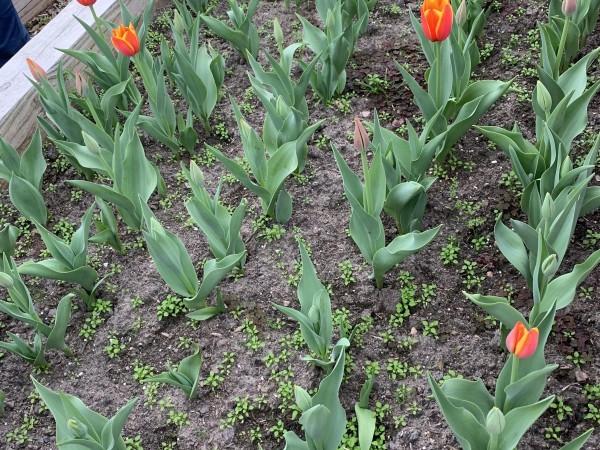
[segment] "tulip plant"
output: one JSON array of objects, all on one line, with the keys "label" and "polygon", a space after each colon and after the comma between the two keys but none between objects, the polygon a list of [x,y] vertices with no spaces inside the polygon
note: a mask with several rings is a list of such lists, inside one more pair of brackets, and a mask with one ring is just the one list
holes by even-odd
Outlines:
[{"label": "tulip plant", "polygon": [[120,254],[125,255],[125,249],[121,241],[116,217],[110,206],[100,198],[96,197],[95,201],[100,211],[100,215],[99,219],[94,219],[94,223],[97,231],[97,234],[89,238],[89,242],[100,244],[107,244]]},{"label": "tulip plant", "polygon": [[[475,36],[477,26],[473,27],[467,37],[459,25],[453,26],[453,15],[449,0],[438,2],[426,0],[421,7],[421,25],[411,12],[411,21],[419,39],[424,53],[430,65],[430,69],[426,75],[427,91],[423,89],[407,70],[400,65],[396,64],[404,79],[413,94],[414,100],[424,117],[426,123],[433,121],[430,136],[434,137],[441,134],[449,128],[453,128],[452,134],[435,156],[442,161],[452,147],[474,123],[478,121],[509,88],[512,83],[493,80],[482,80],[471,82],[471,76],[474,69],[479,62],[479,52],[476,45]],[[483,20],[482,13],[479,20]]]},{"label": "tulip plant", "polygon": [[539,25],[542,45],[542,64],[545,70],[556,80],[561,73],[568,67],[570,62],[585,44],[589,35],[595,28],[600,10],[600,3],[594,0],[550,0],[548,23]]},{"label": "tulip plant", "polygon": [[307,361],[316,365],[328,372],[334,367],[336,360],[328,358],[333,330],[333,319],[329,295],[325,287],[317,277],[315,269],[304,245],[300,244],[300,249],[302,264],[302,276],[298,285],[297,295],[300,302],[300,310],[274,304],[277,309],[299,323],[302,336],[309,348],[316,357],[304,357]]},{"label": "tulip plant", "polygon": [[87,265],[87,247],[92,215],[96,205],[92,204],[81,219],[81,226],[73,235],[69,243],[50,232],[42,225],[33,221],[52,258],[37,262],[28,261],[19,266],[18,270],[20,274],[70,282],[80,285],[83,289],[73,291],[86,302],[89,311],[95,305],[95,292],[98,286],[98,273],[91,267]]},{"label": "tulip plant", "polygon": [[[227,157],[214,147],[207,146],[208,150],[248,189],[260,197],[264,214],[275,219],[280,223],[285,223],[290,219],[292,212],[292,199],[285,189],[285,179],[297,170],[299,165],[298,157],[310,137],[322,122],[320,121],[302,130],[296,140],[285,143],[273,151],[264,144],[268,141],[276,143],[278,131],[274,129],[263,129],[263,138],[251,127],[242,115],[235,101],[231,99],[235,115],[240,131],[244,152],[255,181],[250,178],[250,174],[241,165]],[[269,137],[265,134],[269,132]]]},{"label": "tulip plant", "polygon": [[[88,90],[88,96],[84,99],[72,96],[65,81],[65,74],[60,63],[57,70],[57,84],[55,88],[46,78],[41,78],[39,82],[31,82],[39,94],[40,102],[45,112],[46,117],[38,117],[38,122],[49,137],[56,141],[65,140],[72,143],[83,144],[83,132],[94,136],[98,140],[108,138],[113,129],[116,122],[115,108],[126,87],[126,83],[120,83],[108,89],[100,100],[93,88]],[[79,170],[85,173],[84,169],[78,164],[76,160],[66,155],[70,162]],[[71,104],[75,103],[95,121],[92,121]]]},{"label": "tulip plant", "polygon": [[136,230],[141,230],[143,219],[142,209],[152,193],[157,189],[162,193],[166,188],[157,167],[147,159],[136,128],[141,103],[126,121],[122,133],[117,125],[114,139],[103,145],[93,139],[88,139],[85,147],[70,143],[64,144],[63,149],[71,148],[72,155],[83,166],[109,178],[112,182],[112,187],[83,180],[70,180],[69,183],[115,205],[121,217],[128,226]]},{"label": "tulip plant", "polygon": [[[303,27],[303,40],[318,58],[320,62],[310,76],[310,83],[314,91],[324,103],[328,103],[334,96],[342,93],[346,83],[346,66],[349,59],[352,54],[358,37],[366,18],[364,15],[358,22],[354,22],[344,25],[345,21],[341,1],[337,1],[332,9],[328,9],[324,30],[319,29],[302,17],[298,15]],[[305,70],[309,64],[300,61],[298,61]]]},{"label": "tulip plant", "polygon": [[258,32],[252,21],[260,0],[250,0],[245,11],[235,0],[227,0],[231,8],[227,14],[233,26],[229,27],[222,21],[214,18],[208,15],[212,9],[199,16],[203,23],[214,33],[231,44],[240,54],[244,59],[248,59],[248,54],[257,59],[260,42]]},{"label": "tulip plant", "polygon": [[[141,95],[134,82],[129,71],[130,57],[134,56],[144,46],[151,15],[154,5],[154,0],[150,0],[141,17],[133,18],[130,12],[122,1],[119,2],[122,24],[117,25],[103,19],[96,18],[97,31],[80,19],[75,17],[85,29],[99,51],[88,50],[84,51],[71,49],[63,49],[62,51],[84,64],[91,70],[92,77],[101,89],[105,92],[121,83],[125,83],[123,94],[116,104],[117,108],[124,111],[128,110],[128,103],[139,104],[141,100]],[[111,30],[111,44],[117,51],[117,58],[102,29]]]},{"label": "tulip plant", "polygon": [[194,21],[195,17],[206,12],[208,8],[208,0],[185,0],[181,1],[175,0],[173,2],[176,8],[175,12],[174,24],[174,29],[181,34],[181,29],[185,30],[189,37],[195,28]]},{"label": "tulip plant", "polygon": [[145,227],[143,234],[150,254],[159,274],[173,291],[184,298],[184,302],[188,308],[194,310],[186,315],[195,320],[205,320],[225,311],[220,291],[217,292],[217,306],[208,306],[207,301],[210,294],[217,286],[245,257],[245,251],[227,256],[221,259],[210,259],[204,265],[202,282],[200,283],[190,256],[180,238],[173,233],[165,229],[155,217],[148,206],[144,203],[143,208]]},{"label": "tulip plant", "polygon": [[[198,134],[194,129],[192,108],[188,107],[187,114],[185,118],[181,112],[176,114],[174,102],[169,95],[164,75],[165,67],[160,59],[153,59],[149,50],[145,49],[134,57],[134,62],[140,73],[148,95],[148,101],[152,115],[148,116],[140,115],[138,119],[138,124],[140,128],[169,148],[178,157],[182,147],[191,153],[196,145]],[[211,110],[206,116],[210,115]]]},{"label": "tulip plant", "polygon": [[0,136],[0,179],[7,181],[10,200],[15,207],[25,218],[45,224],[47,219],[47,209],[41,192],[43,177],[47,164],[42,152],[42,142],[40,133],[37,129],[28,147],[21,154]]},{"label": "tulip plant", "polygon": [[0,232],[0,258],[4,255],[10,258],[14,255],[15,251],[16,242],[18,238],[20,233],[20,229],[8,223]]},{"label": "tulip plant", "polygon": [[137,397],[131,400],[118,410],[114,417],[109,419],[89,409],[78,397],[62,392],[55,392],[44,386],[32,377],[35,388],[43,401],[50,411],[56,423],[56,444],[59,450],[87,449],[94,450],[126,450],[127,446],[121,434],[128,416],[137,402]]},{"label": "tulip plant", "polygon": [[[161,44],[161,54],[170,78],[174,81],[192,111],[201,121],[206,131],[210,131],[209,118],[221,96],[220,92],[224,79],[224,60],[221,54],[208,45],[199,46],[200,15],[194,22],[194,27],[189,40],[189,49],[182,34],[174,32],[175,45],[172,50],[164,39]],[[191,133],[185,129],[192,127],[180,128],[180,132]],[[187,146],[193,148],[193,144]],[[164,104],[163,109],[168,107]]]},{"label": "tulip plant", "polygon": [[295,394],[296,402],[302,412],[299,422],[303,426],[306,440],[302,440],[295,432],[289,431],[284,434],[286,445],[284,450],[338,450],[346,429],[346,415],[339,399],[339,391],[344,373],[346,348],[350,343],[344,338],[338,342],[333,351],[335,364],[332,371],[321,381],[316,394],[312,397],[303,389],[298,386],[295,387]]},{"label": "tulip plant", "polygon": [[45,350],[56,349],[62,351],[69,356],[73,354],[64,342],[71,315],[73,294],[69,294],[62,298],[57,307],[54,322],[51,326],[46,324],[37,313],[29,291],[19,275],[18,269],[12,257],[3,254],[0,263],[0,286],[7,289],[10,300],[0,300],[0,311],[22,322],[31,326],[35,329],[34,347],[15,334],[7,333],[11,340],[7,342],[0,341],[0,348],[12,352],[35,366],[46,366]]},{"label": "tulip plant", "polygon": [[319,16],[322,22],[326,24],[328,11],[334,9],[336,5],[340,2],[342,14],[344,18],[344,27],[351,25],[354,20],[361,23],[361,28],[358,35],[363,35],[367,28],[369,15],[370,10],[374,7],[378,0],[316,0],[315,5]]},{"label": "tulip plant", "polygon": [[511,263],[524,277],[533,294],[534,311],[546,311],[558,297],[557,309],[565,308],[573,299],[576,288],[600,261],[600,251],[593,252],[584,263],[578,265],[569,273],[552,280],[566,253],[578,218],[600,207],[600,188],[589,185],[600,148],[600,135],[580,166],[575,166],[570,154],[571,143],[587,126],[587,106],[600,87],[600,81],[587,88],[587,68],[600,52],[598,48],[584,57],[560,76],[557,83],[544,70],[537,70],[541,76],[533,95],[533,106],[536,113],[536,127],[537,141],[535,145],[526,140],[516,126],[510,131],[497,127],[477,127],[483,134],[497,144],[510,158],[512,167],[523,187],[521,206],[527,217],[528,223],[512,220],[513,231],[499,221],[495,229],[496,240],[501,251]]},{"label": "tulip plant", "polygon": [[170,368],[166,372],[143,379],[142,383],[150,382],[151,383],[162,383],[174,385],[182,389],[186,395],[191,400],[197,398],[202,360],[199,347],[194,345],[195,350],[193,354],[181,360],[176,368]]},{"label": "tulip plant", "polygon": [[[318,61],[317,56],[305,67],[298,83],[294,82],[290,75],[295,52],[303,45],[297,42],[281,50],[281,57],[278,63],[268,52],[264,52],[273,70],[267,73],[250,55],[248,59],[254,73],[249,76],[254,91],[267,112],[263,126],[263,133],[264,143],[268,153],[272,154],[285,143],[296,141],[308,127],[309,113],[306,98],[306,92],[311,76]],[[306,164],[307,152],[307,144],[305,143],[297,150],[298,167],[296,172],[302,172]]]},{"label": "tulip plant", "polygon": [[[380,216],[386,200],[386,175],[383,152],[380,147],[374,149],[373,156],[370,167],[367,160],[366,151],[370,145],[365,129],[361,125],[356,127],[355,136],[355,144],[361,155],[364,184],[350,168],[338,150],[332,145],[335,158],[343,180],[345,194],[351,206],[351,215],[349,229],[350,235],[359,248],[363,256],[374,270],[371,276],[376,282],[378,289],[383,288],[383,278],[386,272],[431,242],[437,234],[441,226],[421,232],[417,231],[411,231],[395,238],[386,247],[384,227]],[[409,195],[408,190],[404,195]]]},{"label": "tulip plant", "polygon": [[[222,184],[222,178],[212,199],[204,186],[204,177],[199,167],[192,160],[189,171],[182,166],[184,174],[193,193],[193,197],[184,203],[193,221],[198,225],[208,241],[211,252],[216,259],[221,260],[228,256],[245,253],[245,245],[241,236],[240,231],[246,211],[247,202],[244,198],[231,214],[219,201]],[[245,255],[240,262],[240,266],[244,267]]]},{"label": "tulip plant", "polygon": [[[463,449],[512,450],[516,448],[523,434],[552,403],[554,395],[539,400],[545,388],[547,375],[558,366],[554,364],[545,364],[544,347],[551,330],[556,310],[554,306],[543,314],[538,315],[531,327],[527,326],[525,318],[506,301],[497,303],[485,309],[502,322],[505,327],[512,330],[506,338],[506,347],[511,354],[498,377],[494,395],[490,394],[481,379],[474,381],[456,378],[445,381],[441,388],[429,373],[428,379],[433,395],[445,418]],[[581,449],[593,430],[590,430],[561,448],[564,450],[576,450]],[[468,296],[477,303],[482,298],[478,295]]]},{"label": "tulip plant", "polygon": [[[386,213],[395,220],[398,231],[402,234],[420,230],[427,200],[427,192],[437,178],[426,175],[433,159],[446,140],[452,139],[452,128],[428,141],[427,140],[433,121],[428,122],[419,136],[407,119],[408,136],[407,140],[384,128],[380,124],[378,115],[375,111],[373,124],[371,126],[373,134],[372,147],[382,155],[382,163],[384,168],[386,185],[386,195],[383,207]],[[355,135],[360,134],[368,137],[359,120],[355,118]]]}]

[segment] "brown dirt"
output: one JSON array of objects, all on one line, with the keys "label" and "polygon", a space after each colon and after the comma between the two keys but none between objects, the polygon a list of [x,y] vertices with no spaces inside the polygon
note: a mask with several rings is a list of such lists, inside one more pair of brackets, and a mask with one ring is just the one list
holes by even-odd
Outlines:
[{"label": "brown dirt", "polygon": [[[225,185],[223,196],[227,204],[236,205],[243,196],[249,199],[250,211],[241,231],[249,251],[244,277],[221,284],[229,312],[193,327],[182,317],[157,321],[156,307],[170,292],[154,268],[146,249],[135,247],[124,258],[110,250],[91,245],[92,260],[105,275],[113,264],[122,265],[123,271],[111,277],[101,291],[101,297],[111,301],[113,309],[94,337],[87,341],[78,334],[88,314],[81,308],[74,313],[67,341],[77,355],[70,359],[58,353],[50,353],[51,371],[34,375],[49,387],[77,395],[94,410],[110,416],[133,395],[141,398],[124,428],[126,437],[141,435],[144,449],[159,450],[162,442],[177,441],[177,449],[256,449],[249,430],[260,429],[264,450],[284,447],[268,430],[282,419],[286,429],[300,430],[289,409],[279,410],[281,400],[272,371],[263,361],[271,350],[277,356],[287,348],[291,357],[276,370],[290,369],[295,375],[291,381],[308,389],[316,387],[323,374],[300,359],[308,349],[283,347],[282,339],[291,337],[298,327],[274,309],[272,302],[297,306],[296,290],[287,281],[299,256],[293,228],[297,226],[313,250],[312,258],[322,283],[332,285],[332,307],[348,309],[352,325],[372,321],[372,326],[362,337],[363,346],[354,345],[350,352],[354,366],[340,392],[349,419],[364,380],[367,361],[377,361],[381,368],[370,401],[374,409],[377,402],[391,406],[381,420],[388,449],[450,450],[459,447],[430,396],[424,373],[429,370],[438,380],[450,370],[470,379],[480,377],[491,390],[506,357],[499,347],[499,332],[485,321],[485,314],[466,300],[460,270],[463,259],[478,262],[478,274],[484,276],[480,291],[492,295],[505,295],[511,290],[517,306],[528,308],[529,295],[521,279],[492,244],[495,209],[517,218],[519,201],[498,181],[511,168],[508,159],[497,150],[489,149],[483,137],[472,130],[461,140],[454,154],[460,163],[446,164],[446,174],[433,185],[423,228],[444,224],[441,232],[431,245],[405,262],[400,269],[411,272],[417,285],[436,284],[436,294],[428,303],[416,306],[402,326],[391,328],[398,341],[410,336],[417,340],[410,352],[382,339],[402,291],[397,269],[387,274],[385,288],[378,291],[368,277],[369,271],[355,245],[346,234],[350,209],[343,195],[341,180],[329,146],[310,145],[306,181],[290,180],[287,187],[294,200],[294,212],[282,238],[269,243],[255,234],[251,223],[261,209],[255,197],[236,183]],[[351,61],[346,92],[354,91],[349,114],[309,101],[313,120],[328,119],[314,137],[327,136],[356,170],[359,159],[348,138],[355,114],[371,119],[374,107],[391,115],[383,124],[396,127],[417,111],[406,88],[402,86],[393,60],[422,68],[422,58],[408,20],[407,6],[416,11],[416,1],[401,7],[401,14],[390,14],[391,1],[383,0],[378,5]],[[550,410],[535,423],[521,443],[521,449],[559,448],[558,442],[544,439],[545,427],[560,427],[564,443],[595,424],[585,419],[587,401],[582,393],[583,385],[600,383],[599,339],[600,314],[593,304],[600,289],[600,272],[595,270],[584,284],[594,288],[592,300],[576,299],[570,307],[557,314],[555,334],[548,342],[547,360],[560,366],[549,378],[547,394],[560,394],[575,414],[560,423]],[[187,413],[190,423],[181,429],[167,423],[168,413],[157,405],[143,406],[148,397],[132,375],[136,361],[163,370],[167,361],[177,362],[190,352],[177,346],[180,336],[199,343],[204,359],[201,377],[205,379],[221,365],[223,352],[235,352],[236,360],[231,372],[215,392],[202,386],[198,400],[188,401],[179,389],[162,385],[155,399],[170,398],[176,410]],[[30,400],[32,367],[10,354],[0,359],[0,388],[7,392],[6,412],[0,416],[0,447],[8,449],[54,449],[54,421],[48,412],[38,412],[39,403]],[[507,67],[498,62],[513,32],[521,36],[519,51],[524,55],[528,47],[523,37],[545,16],[546,3],[522,7],[520,2],[508,1],[491,14],[480,44],[494,43],[492,55],[479,66],[476,77],[506,79],[516,76],[518,83],[530,91],[535,80],[519,75],[522,65]],[[178,176],[180,162],[171,159],[169,151],[147,139],[146,153],[158,163],[173,198],[172,206],[166,209],[155,196],[150,205],[163,224],[182,238],[195,263],[211,256],[202,233],[184,225],[187,215],[182,200],[190,192]],[[216,38],[209,39],[214,47],[228,52],[226,92],[215,113],[213,123],[224,122],[231,138],[228,142],[202,134],[201,142],[220,144],[227,155],[242,155],[240,140],[226,95],[231,95],[239,104],[250,84],[245,73],[249,68],[234,51]],[[72,188],[64,181],[78,177],[72,168],[64,172],[50,169],[45,182],[56,185],[55,192],[46,191],[46,201],[54,216],[49,228],[61,217],[76,225],[92,198],[84,193],[80,202],[71,202]],[[256,20],[266,49],[275,52],[269,20],[279,16],[289,44],[299,37],[296,17],[280,3],[261,2]],[[515,119],[530,136],[534,129],[529,102],[519,102],[512,93],[479,122],[509,127]],[[27,283],[44,317],[50,315],[69,286],[28,279]],[[598,211],[580,220],[564,268],[583,260],[590,250],[581,243],[587,229],[600,233],[600,215]],[[258,399],[251,417],[229,429],[219,426],[235,406],[235,397]],[[422,376],[392,380],[385,367],[391,357],[423,370]],[[25,445],[6,441],[6,435],[20,425],[25,414],[38,420]],[[482,203],[476,215],[485,223],[474,231],[464,225],[469,218],[455,206],[457,199]],[[439,256],[449,237],[455,235],[461,248],[458,265],[443,265]],[[392,85],[383,95],[370,95],[361,82],[369,73],[385,77]],[[103,350],[112,331],[127,345],[118,359],[109,359]],[[253,321],[265,346],[254,351],[247,347],[244,320]],[[352,262],[356,283],[345,287],[339,266],[344,259]],[[225,169],[217,163],[203,168],[209,185],[214,187]],[[600,97],[590,104],[590,131],[600,130]],[[256,98],[251,100],[255,113],[247,115],[252,125],[260,127],[264,115]],[[2,315],[3,332],[28,333],[26,328]],[[588,360],[579,372],[565,357],[577,350]],[[423,321],[439,321],[438,338],[423,335]],[[395,391],[402,384],[415,389],[403,405],[396,400]],[[38,258],[43,245],[35,235],[26,258]],[[314,7],[304,4],[296,11],[315,23]],[[471,239],[486,236],[489,245],[475,252]],[[393,416],[406,415],[406,426],[395,429]],[[589,40],[586,52],[600,44],[597,31]],[[589,441],[585,449],[600,448],[597,433]],[[17,218],[7,213],[8,196],[3,197],[4,221]],[[131,300],[138,295],[145,303],[133,309]],[[49,164],[57,159],[56,150],[48,148]],[[215,12],[223,16],[227,5],[219,3]],[[136,234],[128,234],[126,242],[136,243]],[[407,406],[417,404],[414,415]],[[600,76],[598,64],[592,76]],[[564,331],[576,333],[566,339]]]}]

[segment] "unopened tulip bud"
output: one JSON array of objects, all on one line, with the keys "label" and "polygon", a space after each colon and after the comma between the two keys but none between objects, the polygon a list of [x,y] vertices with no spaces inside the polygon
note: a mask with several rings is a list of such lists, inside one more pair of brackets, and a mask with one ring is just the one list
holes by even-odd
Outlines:
[{"label": "unopened tulip bud", "polygon": [[370,144],[370,140],[367,132],[364,126],[358,117],[355,117],[354,143],[355,148],[360,151],[364,151],[368,148]]},{"label": "unopened tulip bud", "polygon": [[554,202],[550,194],[546,193],[541,209],[541,214],[543,218],[549,220],[554,217],[555,211],[555,207]]},{"label": "unopened tulip bud", "polygon": [[277,17],[273,20],[273,28],[274,38],[276,42],[279,49],[283,48],[284,35],[279,21]]},{"label": "unopened tulip bud", "polygon": [[185,23],[182,17],[177,10],[175,10],[174,15],[173,21],[173,25],[174,31],[180,35],[184,34],[185,28]]},{"label": "unopened tulip bud", "polygon": [[281,95],[277,97],[276,102],[276,110],[279,117],[285,117],[290,113],[290,109],[288,105],[285,102],[284,98]]},{"label": "unopened tulip bud", "polygon": [[318,306],[317,308],[315,305],[311,306],[308,313],[308,317],[311,322],[311,323],[315,324],[319,322],[319,320],[320,316]]},{"label": "unopened tulip bud", "polygon": [[312,407],[312,399],[308,392],[299,386],[295,386],[294,389],[295,399],[297,404],[304,413],[306,411]]},{"label": "unopened tulip bud", "polygon": [[251,135],[251,128],[249,124],[244,119],[240,119],[239,125],[240,131],[243,136],[241,136],[245,139],[249,139]]},{"label": "unopened tulip bud", "polygon": [[536,86],[537,87],[536,94],[536,98],[538,103],[542,108],[547,113],[551,111],[552,105],[552,98],[549,92],[542,82],[538,79]]},{"label": "unopened tulip bud", "polygon": [[191,178],[192,183],[196,185],[197,186],[203,186],[204,184],[205,179],[202,171],[194,161],[191,161],[190,164],[190,170],[189,170]]},{"label": "unopened tulip bud", "polygon": [[326,20],[326,30],[334,30],[335,26],[335,19],[333,15],[332,10],[328,10]]},{"label": "unopened tulip bud", "polygon": [[562,5],[562,11],[565,16],[571,16],[576,12],[577,8],[577,0],[563,0]]},{"label": "unopened tulip bud", "polygon": [[527,330],[526,326],[521,322],[517,322],[514,327],[508,335],[506,339],[506,346],[509,352],[514,354],[518,358],[529,358],[534,354],[537,348],[539,337],[539,331],[537,327],[532,328],[531,330]]},{"label": "unopened tulip bud", "polygon": [[498,435],[504,430],[505,426],[505,419],[504,415],[500,409],[494,406],[487,415],[486,420],[485,427],[487,432],[491,435]]},{"label": "unopened tulip bud", "polygon": [[43,79],[48,79],[48,76],[46,72],[41,66],[31,59],[26,57],[26,61],[29,67],[31,73],[34,79],[38,82],[40,82],[42,78]]},{"label": "unopened tulip bud", "polygon": [[81,97],[87,97],[89,91],[89,87],[87,78],[85,74],[81,72],[76,68],[74,72],[75,76],[75,82],[76,86],[75,86],[77,94]]},{"label": "unopened tulip bud", "polygon": [[560,174],[561,178],[565,176],[568,172],[572,170],[573,167],[571,159],[567,156],[563,161],[561,165]]},{"label": "unopened tulip bud", "polygon": [[462,0],[462,1],[457,10],[455,16],[456,22],[457,20],[458,25],[462,27],[466,22],[468,17],[467,14],[467,4],[466,0]]},{"label": "unopened tulip bud", "polygon": [[77,438],[84,439],[88,436],[88,430],[87,426],[77,419],[76,418],[72,418],[67,421],[68,426],[73,430]]},{"label": "unopened tulip bud", "polygon": [[1,286],[7,289],[11,289],[14,287],[14,283],[12,277],[5,273],[1,272],[0,273],[0,286]]},{"label": "unopened tulip bud", "polygon": [[542,262],[542,266],[541,268],[543,273],[547,278],[551,278],[555,274],[558,269],[559,265],[557,259],[557,254],[551,254]]}]

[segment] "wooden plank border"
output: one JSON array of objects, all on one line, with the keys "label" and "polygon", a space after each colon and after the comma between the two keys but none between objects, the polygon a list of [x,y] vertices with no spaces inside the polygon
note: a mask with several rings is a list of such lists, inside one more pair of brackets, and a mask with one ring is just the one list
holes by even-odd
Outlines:
[{"label": "wooden plank border", "polygon": [[[33,38],[7,63],[0,70],[0,136],[17,148],[22,148],[27,144],[37,125],[36,117],[43,112],[37,97],[37,93],[27,78],[30,74],[24,58],[29,57],[34,60],[44,68],[52,79],[60,60],[66,69],[72,69],[77,65],[77,61],[61,52],[57,48],[91,49],[93,43],[83,28],[73,16],[77,16],[93,27],[94,21],[89,7],[85,7],[73,0]],[[98,15],[110,21],[118,21],[119,9],[117,0],[98,0],[94,6]],[[140,14],[147,5],[150,0],[123,0],[134,16]]]},{"label": "wooden plank border", "polygon": [[45,11],[48,6],[53,3],[54,0],[14,0],[13,3],[24,25],[40,14]]}]

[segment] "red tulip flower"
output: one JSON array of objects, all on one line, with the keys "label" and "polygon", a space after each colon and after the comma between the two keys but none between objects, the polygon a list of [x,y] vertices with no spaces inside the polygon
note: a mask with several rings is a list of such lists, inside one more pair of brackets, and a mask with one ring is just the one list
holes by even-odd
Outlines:
[{"label": "red tulip flower", "polygon": [[48,76],[45,70],[37,63],[31,59],[27,57],[26,61],[29,67],[29,69],[34,79],[38,82],[40,82],[42,78],[47,80]]},{"label": "red tulip flower", "polygon": [[96,2],[96,0],[77,0],[77,2],[84,6],[91,6],[95,4]]},{"label": "red tulip flower", "polygon": [[434,42],[446,40],[451,33],[453,21],[453,10],[449,0],[425,0],[421,8],[421,19],[423,32],[429,40]]},{"label": "red tulip flower", "polygon": [[125,56],[130,57],[138,53],[140,49],[140,43],[135,28],[131,22],[127,28],[121,23],[118,28],[112,30],[112,36],[111,41],[117,50]]},{"label": "red tulip flower", "polygon": [[537,348],[539,336],[539,330],[535,327],[528,331],[526,327],[522,322],[517,322],[515,326],[506,338],[506,348],[518,358],[529,358],[534,354]]}]

